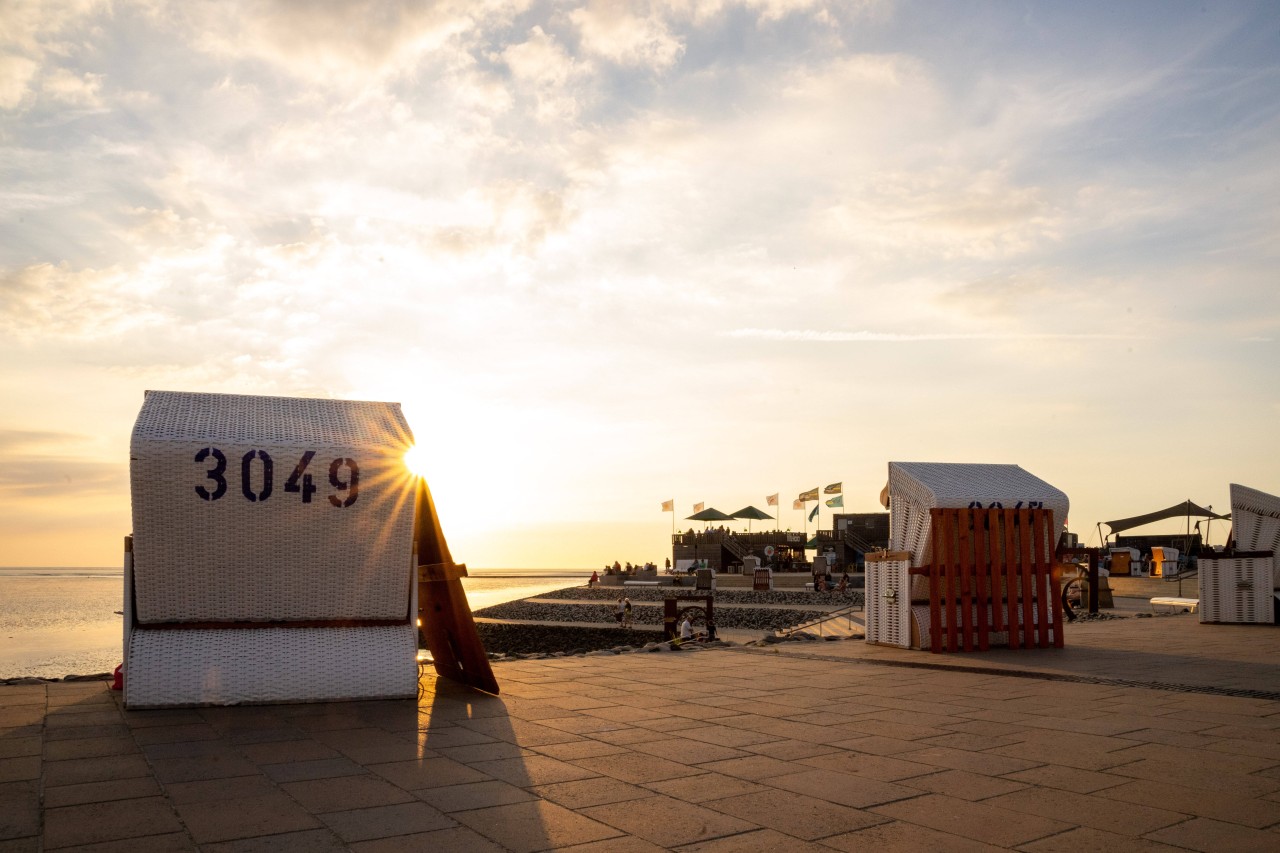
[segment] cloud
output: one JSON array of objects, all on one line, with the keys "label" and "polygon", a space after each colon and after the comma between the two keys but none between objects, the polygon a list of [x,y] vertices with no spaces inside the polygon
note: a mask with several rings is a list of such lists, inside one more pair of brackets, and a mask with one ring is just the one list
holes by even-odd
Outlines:
[{"label": "cloud", "polygon": [[79,107],[101,107],[101,92],[103,75],[90,73],[77,75],[64,68],[56,68],[45,76],[41,83],[41,93],[52,99],[67,105]]},{"label": "cloud", "polygon": [[906,343],[948,341],[1026,341],[1049,340],[1135,340],[1135,336],[1094,333],[1012,333],[990,332],[966,333],[912,333],[822,330],[802,329],[739,328],[721,334],[727,337],[781,342],[858,343]]},{"label": "cloud", "polygon": [[422,59],[445,49],[452,40],[477,28],[482,20],[494,24],[519,13],[522,4],[457,0],[434,3],[388,3],[381,0],[333,0],[317,3],[276,0],[264,3],[185,4],[173,11],[187,32],[198,33],[198,48],[215,56],[230,59],[250,59],[266,61],[294,77],[337,90],[353,91],[413,72]]},{"label": "cloud", "polygon": [[993,273],[976,280],[960,284],[938,296],[939,301],[948,308],[973,315],[998,316],[1013,316],[1025,311],[1028,305],[1041,304],[1056,297],[1059,301],[1065,296],[1074,296],[1064,292],[1065,288],[1054,289],[1049,274],[1043,270],[1033,268],[1014,272]]},{"label": "cloud", "polygon": [[82,434],[41,430],[28,430],[0,429],[0,453],[12,454],[26,452],[36,448],[83,443],[90,440],[90,437]]},{"label": "cloud", "polygon": [[157,313],[141,298],[129,299],[131,293],[140,296],[121,268],[76,270],[65,264],[39,263],[13,271],[0,272],[0,330],[19,339],[32,339],[49,337],[94,338],[114,338],[157,318]]},{"label": "cloud", "polygon": [[39,68],[39,64],[35,60],[21,56],[0,54],[0,109],[14,109],[21,105],[30,90],[30,85]]},{"label": "cloud", "polygon": [[[34,86],[45,63],[61,61],[78,48],[74,31],[99,12],[108,8],[108,0],[7,0],[0,18],[0,109],[16,109],[30,103],[34,96]],[[92,87],[92,75],[82,76],[79,88],[69,82],[67,72],[55,68],[43,85],[42,89],[55,98],[64,100],[69,95],[82,98],[85,85]]]},{"label": "cloud", "polygon": [[68,498],[108,494],[119,490],[128,467],[118,463],[107,463],[86,458],[74,452],[92,452],[95,438],[88,435],[50,430],[0,429],[0,452],[5,453],[5,463],[0,468],[0,495],[17,500],[50,497]]},{"label": "cloud", "polygon": [[684,52],[684,45],[681,39],[673,34],[659,14],[636,15],[631,7],[616,3],[594,0],[570,12],[569,17],[579,30],[582,50],[588,54],[601,57],[622,66],[641,67],[656,71],[663,71],[674,65]]},{"label": "cloud", "polygon": [[119,491],[128,474],[127,465],[73,459],[35,456],[11,458],[0,469],[0,493],[11,499],[42,497],[59,497],[66,498],[108,494]]},{"label": "cloud", "polygon": [[511,73],[516,89],[532,96],[536,105],[533,114],[544,123],[555,121],[572,122],[582,110],[582,88],[591,81],[592,67],[588,61],[579,61],[553,36],[537,26],[530,30],[525,41],[507,46],[501,53],[501,58]]}]

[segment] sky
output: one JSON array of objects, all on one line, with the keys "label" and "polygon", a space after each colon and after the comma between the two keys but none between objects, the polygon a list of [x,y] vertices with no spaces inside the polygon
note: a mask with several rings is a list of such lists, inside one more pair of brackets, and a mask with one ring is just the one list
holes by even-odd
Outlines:
[{"label": "sky", "polygon": [[1071,529],[1096,545],[1095,524],[1190,500],[1227,511],[1229,482],[1280,494],[1280,238],[1280,7],[1268,2],[935,2],[784,0],[610,2],[220,2],[3,0],[0,15],[0,564],[117,566],[129,527],[128,440],[146,389],[400,401],[410,421],[455,559],[474,567],[585,567],[663,559],[696,501],[730,512],[780,493],[781,528],[810,526],[790,501],[811,487],[842,481],[846,511],[876,511],[889,460],[1016,463],[1069,495]]}]

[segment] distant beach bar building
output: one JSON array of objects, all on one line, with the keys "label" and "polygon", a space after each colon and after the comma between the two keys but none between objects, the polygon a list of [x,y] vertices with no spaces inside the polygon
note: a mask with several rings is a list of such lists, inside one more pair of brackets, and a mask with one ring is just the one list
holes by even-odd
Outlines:
[{"label": "distant beach bar building", "polygon": [[744,556],[759,557],[762,566],[770,566],[776,571],[808,571],[810,562],[805,550],[834,555],[834,572],[859,571],[865,553],[887,547],[889,535],[889,513],[850,513],[834,515],[832,530],[815,530],[809,535],[797,531],[769,530],[746,533],[715,527],[700,531],[692,529],[673,535],[673,565],[678,569],[686,569],[698,560],[721,572],[741,571]]}]

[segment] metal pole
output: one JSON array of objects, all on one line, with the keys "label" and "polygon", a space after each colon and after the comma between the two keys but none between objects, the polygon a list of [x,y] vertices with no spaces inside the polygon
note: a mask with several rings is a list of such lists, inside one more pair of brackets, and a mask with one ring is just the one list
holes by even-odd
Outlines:
[{"label": "metal pole", "polygon": [[[1190,500],[1188,499],[1186,522],[1186,531],[1184,543],[1184,551],[1189,551],[1190,539]],[[1181,559],[1178,566],[1178,596],[1182,598],[1182,576]]]}]

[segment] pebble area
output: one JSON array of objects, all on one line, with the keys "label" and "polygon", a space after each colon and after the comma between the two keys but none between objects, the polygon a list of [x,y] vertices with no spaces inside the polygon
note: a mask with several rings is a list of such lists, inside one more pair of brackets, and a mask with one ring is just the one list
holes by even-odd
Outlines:
[{"label": "pebble area", "polygon": [[[660,630],[627,630],[617,627],[614,614],[618,599],[625,596],[633,602],[633,623],[640,628],[661,628],[664,613],[661,603],[670,593],[693,594],[693,589],[678,587],[574,587],[541,594],[535,598],[508,602],[477,610],[474,615],[480,618],[549,623],[599,623],[602,628],[589,628],[576,625],[478,623],[481,637],[492,658],[538,658],[584,654],[612,654],[696,649],[727,645],[723,642],[676,644],[665,643]],[[843,592],[720,590],[715,591],[715,620],[717,627],[760,631],[762,641],[774,642],[773,633],[821,616],[833,609],[863,604],[862,590],[850,590]],[[797,640],[809,639],[797,634]]]}]

